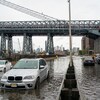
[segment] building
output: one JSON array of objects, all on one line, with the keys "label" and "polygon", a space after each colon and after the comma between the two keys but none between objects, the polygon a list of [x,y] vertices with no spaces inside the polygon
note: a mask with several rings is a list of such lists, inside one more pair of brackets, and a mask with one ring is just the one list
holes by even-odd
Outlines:
[{"label": "building", "polygon": [[89,51],[94,51],[94,40],[85,36],[83,36],[81,42],[81,47],[82,45],[81,49],[82,47],[82,51],[84,51],[84,53],[89,54]]},{"label": "building", "polygon": [[75,55],[79,55],[79,48],[77,47],[73,47],[73,54]]},{"label": "building", "polygon": [[94,45],[94,49],[95,53],[99,53],[100,55],[100,37],[99,37],[95,40]]}]

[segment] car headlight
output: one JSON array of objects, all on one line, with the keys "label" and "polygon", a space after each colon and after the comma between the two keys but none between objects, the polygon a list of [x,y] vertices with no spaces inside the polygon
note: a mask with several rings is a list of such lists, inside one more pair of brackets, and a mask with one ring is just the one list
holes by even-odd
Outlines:
[{"label": "car headlight", "polygon": [[7,76],[2,76],[2,79],[7,79]]},{"label": "car headlight", "polygon": [[1,69],[5,67],[0,67],[0,69]]},{"label": "car headlight", "polygon": [[25,76],[24,79],[34,79],[34,76]]}]

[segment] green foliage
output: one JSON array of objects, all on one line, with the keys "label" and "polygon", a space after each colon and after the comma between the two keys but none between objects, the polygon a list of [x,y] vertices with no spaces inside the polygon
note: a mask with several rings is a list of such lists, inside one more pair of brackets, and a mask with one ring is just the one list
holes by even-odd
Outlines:
[{"label": "green foliage", "polygon": [[79,50],[79,55],[83,55],[87,54],[87,51],[85,50]]}]

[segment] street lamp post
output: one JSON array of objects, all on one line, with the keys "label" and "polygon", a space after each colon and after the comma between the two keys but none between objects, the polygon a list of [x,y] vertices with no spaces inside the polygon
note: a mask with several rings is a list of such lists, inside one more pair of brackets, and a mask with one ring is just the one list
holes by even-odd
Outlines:
[{"label": "street lamp post", "polygon": [[70,66],[73,66],[72,59],[72,42],[71,29],[71,5],[70,0],[68,0],[69,6],[69,41],[70,53],[70,64],[69,62]]}]

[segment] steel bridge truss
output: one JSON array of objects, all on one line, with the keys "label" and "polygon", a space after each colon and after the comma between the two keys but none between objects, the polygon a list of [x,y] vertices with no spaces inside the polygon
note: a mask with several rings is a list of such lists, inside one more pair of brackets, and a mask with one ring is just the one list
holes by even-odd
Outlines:
[{"label": "steel bridge truss", "polygon": [[[19,28],[23,29],[24,28],[28,29],[33,28],[31,29],[35,28],[33,29],[38,28],[69,28],[69,21],[63,20],[59,20],[55,21],[56,20],[52,21],[4,21],[0,22],[0,30],[5,29],[5,30],[10,28],[13,29],[11,28],[15,29],[14,28],[20,29]],[[100,28],[100,20],[72,20],[71,23],[71,28],[74,29],[79,29],[77,30],[82,29],[96,29]]]},{"label": "steel bridge truss", "polygon": [[[8,40],[8,51],[9,53],[13,52],[12,39],[12,37],[17,35],[18,36],[22,35],[23,37],[24,35],[23,44],[23,52],[24,54],[28,52],[32,53],[32,36],[36,36],[41,35],[41,36],[45,35],[48,36],[47,41],[47,45],[46,49],[49,54],[53,54],[54,52],[53,40],[53,36],[59,36],[63,35],[61,36],[69,35],[69,21],[63,20],[59,20],[55,21],[6,21],[6,22],[4,21],[0,22],[0,27],[1,43],[1,50],[2,52],[6,50],[6,36]],[[71,21],[72,35],[82,35],[80,36],[85,35],[90,35],[91,37],[98,36],[96,37],[100,36],[100,20],[73,20]],[[94,33],[93,35],[92,33],[92,29]],[[97,30],[97,34],[96,32]]]},{"label": "steel bridge truss", "polygon": [[53,35],[49,33],[48,32],[48,37],[46,47],[47,52],[46,50],[46,52],[50,54],[54,54],[54,48],[53,39]]},{"label": "steel bridge truss", "polygon": [[23,47],[23,54],[30,53],[32,53],[32,36],[28,35],[25,33],[24,34]]},{"label": "steel bridge truss", "polygon": [[[8,36],[2,33],[1,36],[1,55],[2,53],[3,57],[6,52],[6,50],[10,56],[13,51],[12,36],[8,35],[10,36]],[[8,42],[6,45],[6,39],[7,41],[8,39],[7,43]],[[7,50],[7,49],[8,49],[9,50]]]}]

